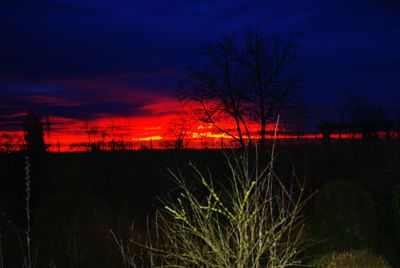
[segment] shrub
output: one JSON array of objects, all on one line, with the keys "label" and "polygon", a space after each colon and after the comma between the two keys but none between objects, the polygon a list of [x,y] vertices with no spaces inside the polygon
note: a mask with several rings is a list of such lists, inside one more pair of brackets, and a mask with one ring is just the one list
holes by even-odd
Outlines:
[{"label": "shrub", "polygon": [[[302,186],[297,193],[285,188],[279,179],[273,175],[271,164],[266,169],[251,168],[246,154],[240,157],[226,158],[230,169],[229,186],[217,186],[210,174],[208,180],[193,164],[194,181],[190,184],[182,176],[171,173],[178,187],[178,196],[169,201],[165,201],[165,209],[159,211],[154,230],[150,235],[148,245],[139,245],[146,250],[148,265],[160,267],[244,267],[248,268],[257,267],[287,267],[297,265],[301,263],[300,255],[305,246],[302,234],[303,228],[300,212],[303,204],[302,199]],[[126,266],[139,267],[137,260],[138,254],[134,254],[132,247],[116,239],[120,250],[126,262]]]},{"label": "shrub", "polygon": [[363,249],[372,248],[374,244],[376,233],[375,207],[371,198],[365,190],[359,185],[353,182],[347,181],[332,181],[322,187],[315,200],[314,207],[311,218],[310,232],[314,234],[319,242],[318,251],[324,253],[332,251],[341,251],[351,249]]},{"label": "shrub", "polygon": [[335,252],[327,254],[323,256],[318,260],[314,264],[316,268],[389,268],[391,267],[381,256],[373,254],[365,250],[350,250],[343,252],[339,253]]}]

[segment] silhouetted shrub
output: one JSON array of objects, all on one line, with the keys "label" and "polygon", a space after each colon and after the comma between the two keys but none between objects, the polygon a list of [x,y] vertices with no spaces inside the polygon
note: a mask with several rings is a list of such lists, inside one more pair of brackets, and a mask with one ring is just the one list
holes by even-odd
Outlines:
[{"label": "silhouetted shrub", "polygon": [[111,209],[102,201],[95,197],[76,193],[65,193],[54,196],[40,204],[37,210],[36,219],[34,227],[34,233],[36,241],[40,242],[40,262],[47,262],[53,261],[57,267],[112,267],[115,265],[114,254],[118,254],[115,250],[112,238],[109,233],[113,219]]},{"label": "silhouetted shrub", "polygon": [[323,256],[314,263],[316,268],[390,268],[391,266],[381,256],[373,254],[365,250],[351,250],[339,253],[335,252],[327,254]]},{"label": "silhouetted shrub", "polygon": [[332,251],[341,251],[351,249],[368,249],[373,248],[376,234],[376,226],[375,207],[371,198],[365,190],[358,183],[347,181],[332,181],[322,187],[315,200],[314,209],[311,218],[310,232],[315,236],[318,241],[318,253],[324,253]]}]

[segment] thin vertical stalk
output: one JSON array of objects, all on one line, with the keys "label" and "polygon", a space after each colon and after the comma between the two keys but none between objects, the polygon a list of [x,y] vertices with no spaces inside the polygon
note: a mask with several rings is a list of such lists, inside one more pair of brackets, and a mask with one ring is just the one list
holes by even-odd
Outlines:
[{"label": "thin vertical stalk", "polygon": [[26,217],[27,221],[26,232],[26,247],[27,253],[25,257],[24,263],[24,267],[28,268],[32,268],[31,244],[31,226],[30,211],[31,213],[30,204],[31,195],[30,176],[31,166],[29,156],[25,156],[25,182],[26,204]]}]

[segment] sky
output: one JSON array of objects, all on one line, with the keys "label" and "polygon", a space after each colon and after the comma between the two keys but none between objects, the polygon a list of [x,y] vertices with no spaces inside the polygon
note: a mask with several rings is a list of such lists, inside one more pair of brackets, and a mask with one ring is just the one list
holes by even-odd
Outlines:
[{"label": "sky", "polygon": [[54,133],[82,134],[81,129],[100,126],[123,129],[133,139],[160,138],[167,123],[173,119],[179,106],[176,96],[178,85],[187,67],[203,61],[199,52],[205,44],[215,42],[222,35],[247,28],[257,28],[265,34],[276,32],[284,34],[292,32],[299,33],[299,72],[302,77],[301,93],[308,105],[315,113],[330,105],[350,88],[368,97],[375,102],[393,110],[399,109],[400,99],[400,2],[396,0],[301,0],[85,0],[1,0],[0,6],[0,131],[13,131],[21,129],[21,123],[27,111],[33,110],[50,116]]}]

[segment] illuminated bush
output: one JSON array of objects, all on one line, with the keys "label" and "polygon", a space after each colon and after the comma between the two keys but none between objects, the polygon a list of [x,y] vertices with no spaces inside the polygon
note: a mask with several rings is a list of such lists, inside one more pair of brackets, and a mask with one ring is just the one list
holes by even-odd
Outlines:
[{"label": "illuminated bush", "polygon": [[[130,244],[124,243],[116,237],[116,241],[127,266],[140,267],[139,261],[147,263],[148,267],[244,267],[248,268],[257,267],[291,267],[301,264],[300,254],[306,247],[303,237],[303,226],[300,213],[302,206],[302,187],[296,193],[286,189],[278,178],[273,175],[271,165],[264,169],[250,168],[247,156],[228,158],[228,164],[230,168],[229,186],[217,186],[211,175],[207,178],[192,164],[194,176],[192,181],[172,173],[178,188],[177,196],[166,202],[165,209],[158,212],[159,218],[155,220],[156,225],[150,226],[150,237],[147,245],[142,245],[141,249],[146,251],[144,255]],[[134,240],[133,245],[141,247]]]}]

